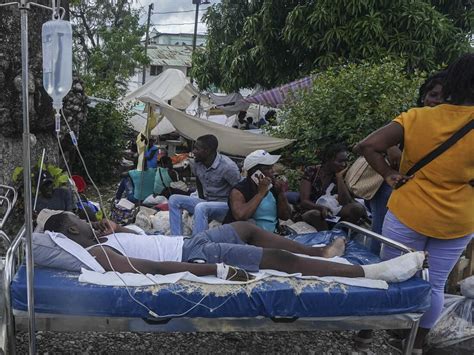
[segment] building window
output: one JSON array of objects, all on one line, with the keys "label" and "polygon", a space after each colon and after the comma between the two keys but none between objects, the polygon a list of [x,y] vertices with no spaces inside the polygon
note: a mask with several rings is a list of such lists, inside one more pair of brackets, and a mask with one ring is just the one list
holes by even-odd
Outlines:
[{"label": "building window", "polygon": [[163,68],[162,66],[152,65],[150,67],[150,76],[156,76],[162,73],[163,72]]}]

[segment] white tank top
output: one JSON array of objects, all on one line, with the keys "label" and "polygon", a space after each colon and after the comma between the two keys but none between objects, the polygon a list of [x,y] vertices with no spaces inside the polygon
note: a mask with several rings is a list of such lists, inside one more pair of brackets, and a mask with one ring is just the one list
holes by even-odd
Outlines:
[{"label": "white tank top", "polygon": [[[115,233],[115,237],[113,234],[106,236],[108,240],[100,245],[108,246],[129,257],[144,259],[160,262],[165,261],[182,261],[182,250],[184,242],[184,238],[174,236],[170,237],[161,235],[139,235],[131,233]],[[100,244],[88,248],[88,250],[99,245]]]}]

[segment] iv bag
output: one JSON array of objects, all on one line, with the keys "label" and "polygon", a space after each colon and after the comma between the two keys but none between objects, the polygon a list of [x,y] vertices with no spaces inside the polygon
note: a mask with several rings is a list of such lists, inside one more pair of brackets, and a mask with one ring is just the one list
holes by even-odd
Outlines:
[{"label": "iv bag", "polygon": [[62,20],[52,20],[43,24],[42,31],[43,73],[43,85],[46,91],[53,100],[53,106],[58,112],[62,105],[62,101],[71,88],[72,84],[72,30],[70,22]]}]

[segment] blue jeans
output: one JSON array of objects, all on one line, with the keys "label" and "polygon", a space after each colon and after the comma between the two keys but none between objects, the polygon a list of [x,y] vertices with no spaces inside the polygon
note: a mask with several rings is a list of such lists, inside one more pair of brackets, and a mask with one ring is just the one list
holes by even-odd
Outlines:
[{"label": "blue jeans", "polygon": [[[398,220],[395,215],[388,211],[383,225],[383,235],[391,239],[399,242],[418,251],[424,251],[428,252],[429,271],[429,281],[431,285],[431,307],[425,312],[420,321],[420,327],[429,329],[433,327],[440,315],[443,308],[444,300],[444,290],[447,278],[458,260],[463,251],[469,243],[474,234],[454,239],[438,239],[426,236],[416,232]],[[382,256],[383,259],[390,259],[400,255],[400,252],[390,247],[385,247]]]},{"label": "blue jeans", "polygon": [[[382,234],[382,228],[385,216],[387,212],[387,204],[391,194],[392,188],[384,181],[373,197],[369,202],[369,204],[372,216],[372,229],[375,233]],[[377,254],[379,253],[381,244],[378,240],[372,239],[369,250]]]},{"label": "blue jeans", "polygon": [[183,195],[173,194],[170,198],[168,202],[169,207],[171,235],[182,235],[182,210],[186,210],[193,215],[193,236],[208,229],[208,223],[210,219],[222,222],[224,219],[228,211],[228,207],[227,202],[220,202],[207,201],[199,198]]},{"label": "blue jeans", "polygon": [[381,235],[382,231],[382,227],[387,210],[387,204],[391,194],[392,188],[384,181],[373,197],[369,202],[372,215],[372,231]]}]

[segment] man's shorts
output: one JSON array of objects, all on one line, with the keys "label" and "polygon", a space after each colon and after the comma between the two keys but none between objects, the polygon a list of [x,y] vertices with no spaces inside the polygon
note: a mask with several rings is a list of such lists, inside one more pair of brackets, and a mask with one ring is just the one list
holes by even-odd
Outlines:
[{"label": "man's shorts", "polygon": [[201,260],[207,263],[223,263],[241,268],[251,272],[255,272],[259,270],[263,252],[262,248],[245,244],[240,238],[234,228],[229,223],[215,228],[204,231],[190,238],[184,238],[182,262],[192,262]]}]

